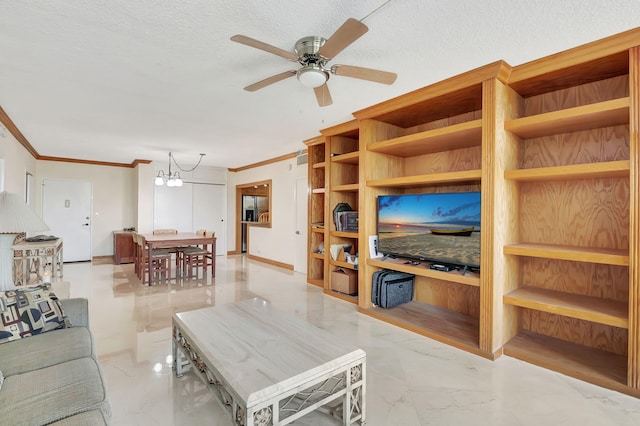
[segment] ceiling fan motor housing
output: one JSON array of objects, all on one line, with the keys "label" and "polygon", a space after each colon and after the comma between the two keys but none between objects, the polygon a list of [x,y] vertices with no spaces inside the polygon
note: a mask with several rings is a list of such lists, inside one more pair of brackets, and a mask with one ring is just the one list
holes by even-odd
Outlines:
[{"label": "ceiling fan motor housing", "polygon": [[299,58],[299,62],[303,65],[307,65],[309,63],[316,63],[320,61],[326,62],[329,58],[324,58],[318,55],[317,53],[321,47],[325,44],[326,40],[322,37],[316,36],[308,36],[297,41],[295,45],[295,51]]},{"label": "ceiling fan motor housing", "polygon": [[318,36],[309,36],[298,40],[295,45],[295,51],[298,56],[298,60],[302,67],[296,73],[298,80],[305,86],[314,88],[325,84],[329,77],[329,73],[324,67],[328,59],[318,55],[318,51],[327,40]]}]

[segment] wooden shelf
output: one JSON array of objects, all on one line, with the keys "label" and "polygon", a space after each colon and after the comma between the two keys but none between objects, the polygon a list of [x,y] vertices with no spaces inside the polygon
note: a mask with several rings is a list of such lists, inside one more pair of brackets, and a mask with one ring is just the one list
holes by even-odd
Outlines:
[{"label": "wooden shelf", "polygon": [[503,247],[503,254],[565,260],[624,266],[629,266],[629,255],[627,250],[617,249],[609,249],[546,244],[528,243],[507,245]]},{"label": "wooden shelf", "polygon": [[320,287],[324,287],[324,280],[322,279],[314,279],[308,278],[307,281],[310,284]]},{"label": "wooden shelf", "polygon": [[359,184],[358,183],[354,183],[354,184],[335,185],[331,187],[331,191],[340,192],[358,192],[359,188]]},{"label": "wooden shelf", "polygon": [[350,295],[329,289],[324,289],[323,293],[340,299],[351,303],[358,304],[358,296],[356,295]]},{"label": "wooden shelf", "polygon": [[446,309],[423,303],[413,301],[392,308],[386,309],[375,306],[371,308],[359,308],[360,312],[381,320],[464,350],[490,359],[494,358],[493,354],[489,354],[479,349],[479,319],[470,316]]},{"label": "wooden shelf", "polygon": [[367,262],[368,265],[385,269],[390,269],[402,272],[410,273],[418,276],[422,276],[466,285],[480,287],[480,278],[478,273],[467,272],[463,276],[461,271],[455,271],[445,272],[429,269],[427,265],[433,262],[423,262],[419,265],[409,265],[403,264],[407,259],[368,259]]},{"label": "wooden shelf", "polygon": [[313,252],[315,253],[311,253],[311,257],[316,258],[322,260],[324,260],[324,254],[322,253],[317,253]]},{"label": "wooden shelf", "polygon": [[371,144],[368,148],[369,151],[395,155],[395,156],[408,157],[426,154],[476,146],[480,146],[482,141],[482,120],[479,119],[471,121],[431,130],[421,132],[392,139]]},{"label": "wooden shelf", "polygon": [[324,162],[320,162],[313,164],[312,163],[312,168],[317,169],[321,168],[325,168],[326,166],[326,162],[322,161]]},{"label": "wooden shelf", "polygon": [[348,153],[344,154],[334,155],[330,158],[332,163],[357,164],[359,163],[359,153],[360,152],[357,151]]},{"label": "wooden shelf", "polygon": [[[510,340],[504,347],[504,353],[509,356],[589,382],[594,384],[623,392],[629,394],[631,389],[625,385],[627,378],[627,357],[572,343],[526,331],[521,331],[518,335]],[[632,392],[640,396],[640,391],[636,390]]]},{"label": "wooden shelf", "polygon": [[313,190],[312,188],[312,193],[317,194],[322,194],[326,193],[326,189],[324,188],[314,188]]},{"label": "wooden shelf", "polygon": [[323,234],[324,232],[324,228],[311,227],[311,232],[316,233]]},{"label": "wooden shelf", "polygon": [[537,168],[504,171],[505,178],[516,181],[527,182],[536,182],[578,179],[621,177],[629,178],[630,163],[627,159],[621,161],[616,161],[573,165]]},{"label": "wooden shelf", "polygon": [[630,99],[628,97],[571,108],[505,121],[505,129],[523,138],[533,138],[558,134],[625,124],[629,124],[629,113]]},{"label": "wooden shelf", "polygon": [[358,232],[354,232],[336,231],[331,231],[330,235],[334,237],[338,237],[349,238],[358,239]]},{"label": "wooden shelf", "polygon": [[330,265],[337,266],[335,267],[340,267],[353,270],[357,270],[357,265],[351,264],[344,261],[341,261],[330,259]]},{"label": "wooden shelf", "polygon": [[472,170],[455,172],[451,172],[414,176],[370,180],[365,183],[370,187],[408,188],[413,187],[419,187],[427,185],[454,183],[464,183],[477,181],[481,180],[482,171],[480,169],[476,170]]},{"label": "wooden shelf", "polygon": [[628,303],[621,302],[589,296],[573,294],[535,287],[523,287],[510,292],[503,296],[503,302],[507,304],[565,316],[613,326],[628,329]]}]

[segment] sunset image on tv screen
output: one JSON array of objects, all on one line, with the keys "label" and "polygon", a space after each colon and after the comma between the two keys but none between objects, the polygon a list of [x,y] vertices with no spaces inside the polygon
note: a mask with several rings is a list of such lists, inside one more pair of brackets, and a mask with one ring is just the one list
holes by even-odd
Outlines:
[{"label": "sunset image on tv screen", "polygon": [[378,196],[378,227],[379,249],[382,253],[464,266],[480,267],[480,192],[462,192],[456,193],[411,194]]}]

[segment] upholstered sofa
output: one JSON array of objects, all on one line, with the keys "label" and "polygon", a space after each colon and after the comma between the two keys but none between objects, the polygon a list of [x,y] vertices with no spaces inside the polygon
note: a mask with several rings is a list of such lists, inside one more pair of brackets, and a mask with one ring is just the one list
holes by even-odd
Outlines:
[{"label": "upholstered sofa", "polygon": [[[19,296],[23,300],[30,299],[32,305],[44,306],[42,316],[37,309],[19,310],[10,306],[18,299],[12,292],[0,292],[0,314],[3,320],[0,325],[0,424],[15,425],[109,425],[111,410],[102,373],[98,364],[88,320],[88,303],[86,299],[75,299],[59,300],[45,291],[43,295]],[[13,325],[13,333],[19,326],[24,337],[10,336],[9,325]],[[23,330],[31,323],[40,324],[40,328],[31,332]],[[16,318],[20,318],[22,322],[18,324]]]}]

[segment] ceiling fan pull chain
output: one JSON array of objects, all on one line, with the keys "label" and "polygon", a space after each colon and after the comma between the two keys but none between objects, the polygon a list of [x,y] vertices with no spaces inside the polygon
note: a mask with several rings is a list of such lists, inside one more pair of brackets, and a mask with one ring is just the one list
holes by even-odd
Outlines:
[{"label": "ceiling fan pull chain", "polygon": [[392,0],[387,0],[387,1],[371,12],[361,19],[360,22],[362,22],[381,9],[389,4]]}]

